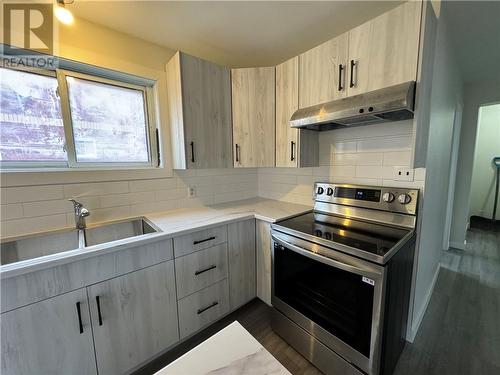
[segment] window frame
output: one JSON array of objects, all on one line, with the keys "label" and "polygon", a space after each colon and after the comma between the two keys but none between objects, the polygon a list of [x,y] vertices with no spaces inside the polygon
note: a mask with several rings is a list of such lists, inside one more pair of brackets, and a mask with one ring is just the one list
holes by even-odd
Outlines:
[{"label": "window frame", "polygon": [[[72,171],[93,171],[143,169],[159,169],[161,163],[159,139],[158,121],[154,105],[155,101],[155,84],[145,80],[144,84],[133,83],[111,78],[108,69],[101,69],[97,68],[90,74],[70,69],[58,68],[54,70],[42,69],[33,69],[18,67],[2,67],[2,68],[21,71],[26,73],[54,77],[57,81],[57,91],[59,98],[64,131],[67,161],[63,162],[57,161],[0,161],[0,167],[3,172],[28,171],[37,172],[61,170]],[[109,85],[137,90],[143,92],[144,106],[144,112],[146,124],[146,135],[148,158],[147,162],[77,162],[74,139],[68,88],[66,77],[71,77]],[[134,82],[141,79],[138,77],[134,77]]]}]

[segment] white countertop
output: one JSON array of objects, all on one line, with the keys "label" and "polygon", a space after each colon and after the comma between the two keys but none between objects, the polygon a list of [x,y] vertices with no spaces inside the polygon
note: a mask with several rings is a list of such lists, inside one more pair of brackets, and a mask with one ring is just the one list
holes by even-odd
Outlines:
[{"label": "white countertop", "polygon": [[3,279],[83,259],[94,256],[101,255],[135,246],[184,234],[201,229],[238,221],[254,218],[272,223],[276,221],[295,216],[310,211],[313,207],[285,202],[260,198],[254,198],[215,205],[173,210],[143,215],[161,230],[161,232],[114,241],[78,249],[63,252],[0,266],[0,278]]},{"label": "white countertop", "polygon": [[164,368],[156,373],[156,375],[251,375],[259,374],[282,375],[291,375],[289,371],[277,360],[247,331],[243,328],[239,322],[235,321]]},{"label": "white countertop", "polygon": [[209,206],[174,210],[146,215],[144,216],[166,233],[173,235],[178,235],[205,227],[217,225],[230,222],[254,218],[272,223],[284,219],[310,211],[313,207],[285,202],[260,198],[254,198],[250,199]]}]

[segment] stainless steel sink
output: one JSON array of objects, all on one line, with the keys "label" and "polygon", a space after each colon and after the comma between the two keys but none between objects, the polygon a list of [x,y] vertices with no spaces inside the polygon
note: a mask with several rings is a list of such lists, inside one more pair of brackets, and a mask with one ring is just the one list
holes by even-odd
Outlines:
[{"label": "stainless steel sink", "polygon": [[70,230],[56,231],[32,235],[0,243],[1,251],[0,264],[3,265],[31,259],[72,250],[80,249],[91,246],[128,238],[159,232],[160,230],[144,218],[135,218],[126,220],[108,223],[91,227],[84,230]]}]

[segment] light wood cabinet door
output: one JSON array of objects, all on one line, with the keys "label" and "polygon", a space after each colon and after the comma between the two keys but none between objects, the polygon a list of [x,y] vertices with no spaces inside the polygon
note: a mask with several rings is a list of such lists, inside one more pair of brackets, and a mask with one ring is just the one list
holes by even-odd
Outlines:
[{"label": "light wood cabinet door", "polygon": [[219,168],[227,168],[232,166],[231,96],[230,75],[230,69],[184,53],[178,52],[167,65],[167,78],[168,100],[174,164],[174,169]]},{"label": "light wood cabinet door", "polygon": [[169,261],[88,287],[88,293],[91,313],[97,363],[99,374],[119,374],[128,372],[161,351],[178,341],[179,337],[176,293],[175,289],[174,262]]},{"label": "light wood cabinet door", "polygon": [[318,46],[300,55],[299,92],[299,107],[303,108],[345,97],[347,93],[346,86],[346,71],[348,48],[348,35],[345,33]]},{"label": "light wood cabinet door", "polygon": [[416,80],[418,59],[421,12],[422,3],[418,1],[409,1],[349,31],[349,44],[348,95],[350,96],[367,92],[409,81]]},{"label": "light wood cabinet door", "polygon": [[314,131],[297,129],[290,126],[290,119],[294,112],[298,109],[299,93],[299,57],[297,56],[277,66],[276,67],[276,167],[309,167],[318,166],[319,157],[318,132]]},{"label": "light wood cabinet door", "polygon": [[83,288],[1,314],[1,374],[62,374],[97,374],[92,337],[91,326],[86,292]]},{"label": "light wood cabinet door", "polygon": [[228,247],[229,269],[229,289],[230,307],[232,311],[256,297],[256,252],[255,219],[228,224]]},{"label": "light wood cabinet door", "polygon": [[257,272],[257,296],[263,301],[269,305],[271,305],[271,269],[272,265],[271,258],[271,231],[270,224],[260,220],[256,220],[256,250]]},{"label": "light wood cabinet door", "polygon": [[275,163],[275,67],[262,67],[260,68],[245,68],[232,70],[232,113],[233,123],[234,167],[273,167]]}]

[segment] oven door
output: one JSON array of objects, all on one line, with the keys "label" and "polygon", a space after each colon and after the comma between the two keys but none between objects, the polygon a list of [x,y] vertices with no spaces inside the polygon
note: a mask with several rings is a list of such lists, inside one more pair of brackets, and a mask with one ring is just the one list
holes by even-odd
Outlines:
[{"label": "oven door", "polygon": [[383,319],[384,267],[345,254],[277,231],[273,231],[272,262],[272,305],[290,319],[358,368],[369,374],[377,374],[379,370],[381,331]]}]

